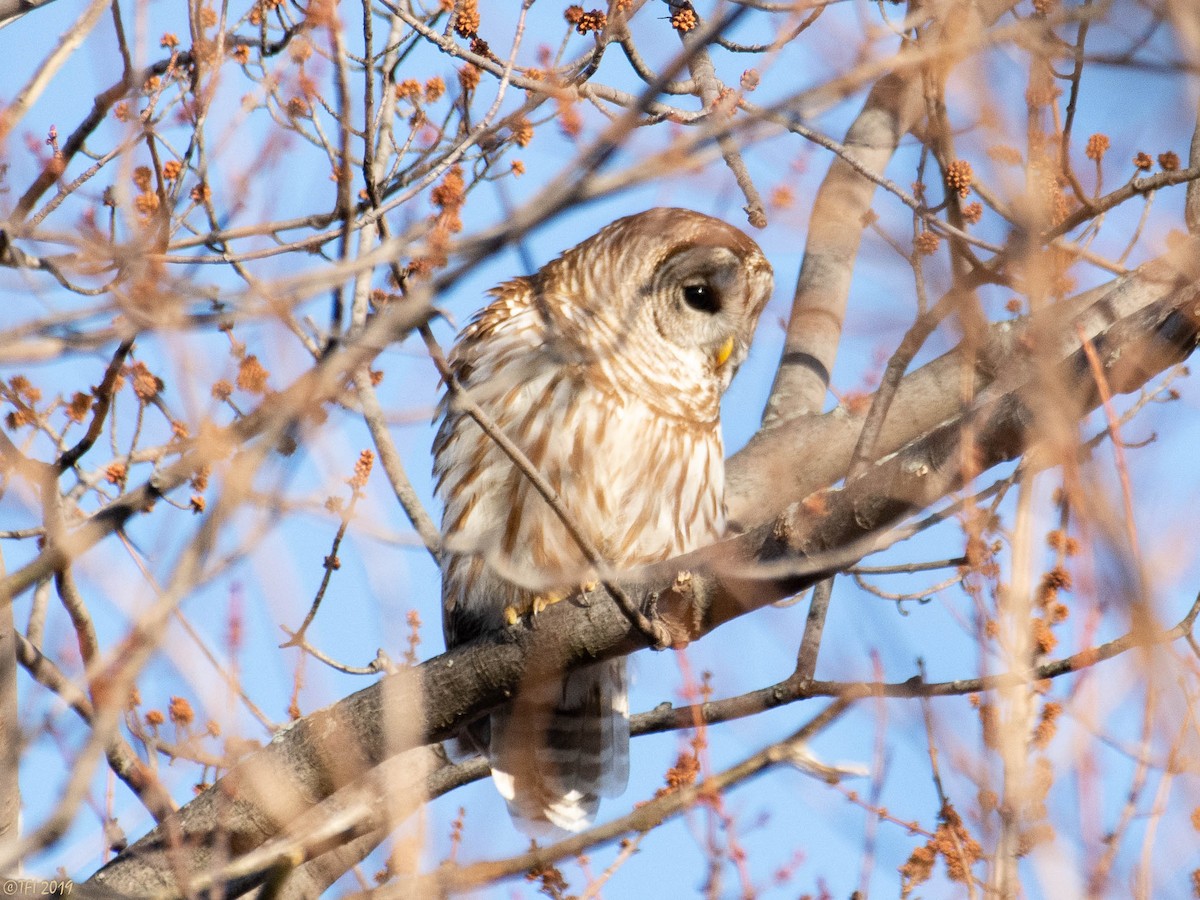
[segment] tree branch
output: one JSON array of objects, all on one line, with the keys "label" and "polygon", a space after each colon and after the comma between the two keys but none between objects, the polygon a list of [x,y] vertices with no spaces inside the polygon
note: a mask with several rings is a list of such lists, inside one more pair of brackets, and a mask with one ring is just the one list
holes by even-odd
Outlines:
[{"label": "tree branch", "polygon": [[0,0],[0,28],[8,24],[27,13],[47,5],[54,0]]},{"label": "tree branch", "polygon": [[[1122,391],[1132,390],[1194,349],[1200,327],[1195,275],[1178,265],[1196,254],[1189,243],[1174,258],[1161,260],[1062,310],[1052,308],[1029,323],[1038,341],[1012,341],[1022,331],[1009,326],[1007,363],[996,367],[973,407],[942,419],[937,426],[908,422],[917,431],[898,453],[888,450],[889,428],[882,429],[879,453],[890,453],[845,487],[827,494],[827,513],[816,521],[799,506],[735,539],[632,576],[625,586],[631,596],[652,603],[678,643],[695,640],[725,622],[780,599],[869,553],[876,532],[962,486],[960,430],[969,426],[979,472],[1017,457],[1038,439],[1038,400],[1046,392],[1033,373],[1049,368],[1031,365],[1032,353],[1060,361],[1054,371],[1081,401],[1074,414],[1081,417],[1099,402],[1075,328],[1080,325],[1096,347],[1110,384]],[[280,833],[290,821],[397,752],[444,738],[505,699],[519,684],[533,658],[540,668],[562,669],[630,653],[648,643],[612,601],[595,598],[589,605],[568,601],[554,605],[533,622],[508,628],[493,642],[468,645],[387,678],[295,723],[185,808],[168,824],[152,831],[94,876],[96,883],[131,892],[176,888],[176,878],[212,868],[215,836],[226,834],[232,846],[246,852]],[[401,736],[387,723],[413,709],[425,710],[425,734]],[[905,379],[894,400],[894,421],[907,421],[895,412],[909,400],[905,387],[915,383],[930,392],[928,366]],[[185,872],[166,862],[177,842],[189,847]],[[803,468],[786,441],[774,450],[784,455],[775,467]],[[786,500],[801,500],[803,480],[789,479]],[[953,378],[948,391],[957,403],[960,382]],[[856,435],[846,435],[845,458],[852,452]]]},{"label": "tree branch", "polygon": [[[858,250],[877,183],[862,174],[842,156],[836,157],[815,198],[802,265],[795,291],[783,354],[762,421],[770,427],[791,417],[816,414],[822,407],[837,351]],[[843,145],[852,149],[858,166],[870,172],[883,173],[902,139],[916,124],[924,108],[921,93],[922,68],[903,67],[877,81],[847,133]],[[972,6],[970,20],[977,26],[995,21],[1012,4],[1006,0],[992,0]],[[956,28],[952,41],[967,41],[960,27]]]}]

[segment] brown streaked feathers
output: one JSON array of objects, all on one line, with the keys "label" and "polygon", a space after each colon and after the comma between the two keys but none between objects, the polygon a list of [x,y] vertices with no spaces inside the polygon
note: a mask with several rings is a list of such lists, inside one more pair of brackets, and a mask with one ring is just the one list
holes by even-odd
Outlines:
[{"label": "brown streaked feathers", "polygon": [[[739,230],[699,213],[678,209],[655,209],[616,221],[529,277],[516,278],[493,290],[493,299],[464,329],[449,358],[460,384],[552,484],[568,512],[613,568],[634,567],[670,558],[713,542],[725,530],[723,448],[719,424],[719,399],[747,351],[759,315],[772,290],[772,270],[755,243]],[[447,646],[507,627],[506,610],[525,612],[536,602],[574,594],[596,574],[553,510],[498,446],[467,416],[445,402],[434,446],[436,489],[444,504],[443,604]],[[491,762],[494,779],[521,828],[537,834],[552,826],[577,832],[592,822],[600,797],[620,794],[627,780],[629,734],[624,659],[604,662],[522,685],[515,700],[469,730]]]}]

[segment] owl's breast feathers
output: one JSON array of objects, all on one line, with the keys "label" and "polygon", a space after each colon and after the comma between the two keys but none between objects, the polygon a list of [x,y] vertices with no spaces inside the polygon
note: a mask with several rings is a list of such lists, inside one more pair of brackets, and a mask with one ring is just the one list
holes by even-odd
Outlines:
[{"label": "owl's breast feathers", "polygon": [[[618,388],[620,368],[630,364],[594,351],[589,358],[561,340],[561,325],[548,335],[546,316],[523,279],[508,283],[466,329],[450,361],[465,389],[537,468],[607,562],[627,568],[659,561],[701,546],[721,534],[724,527],[724,476],[723,447],[718,422],[665,414],[637,391]],[[434,444],[436,489],[446,503],[443,521],[447,552],[443,590],[447,608],[447,630],[458,642],[504,625],[503,610],[534,593],[578,584],[592,577],[584,557],[554,511],[494,441],[450,403]]]}]

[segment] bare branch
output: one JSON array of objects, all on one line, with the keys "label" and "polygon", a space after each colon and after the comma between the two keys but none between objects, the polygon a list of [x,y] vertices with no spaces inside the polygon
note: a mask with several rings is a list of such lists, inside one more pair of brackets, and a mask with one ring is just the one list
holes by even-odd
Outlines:
[{"label": "bare branch", "polygon": [[1,0],[0,5],[0,27],[9,24],[27,13],[48,5],[54,0]]},{"label": "bare branch", "polygon": [[[647,643],[613,602],[593,602],[587,606],[557,603],[531,624],[511,627],[498,643],[468,645],[422,664],[418,679],[407,673],[390,677],[296,723],[260,753],[186,808],[177,826],[186,834],[204,835],[213,825],[216,806],[223,807],[222,823],[242,846],[258,846],[314,802],[399,750],[388,736],[386,709],[425,709],[425,740],[440,740],[502,700],[506,691],[519,683],[529,659],[559,669],[627,653]],[[875,464],[851,484],[829,496],[826,516],[814,523],[798,507],[779,522],[761,527],[725,544],[662,566],[663,574],[627,585],[632,597],[655,598],[661,618],[678,642],[694,640],[723,623],[815,582],[832,563],[822,561],[822,553],[844,547],[853,558],[868,552],[871,533],[960,487],[962,476],[957,460],[960,424],[951,421]],[[1110,381],[1127,391],[1193,349],[1200,329],[1200,315],[1191,281],[1178,280],[1174,267],[1150,266],[1103,295],[1090,295],[1093,305],[1080,316],[1092,325]],[[1035,429],[1035,418],[1021,398],[1030,370],[1015,351],[993,389],[983,392],[968,419],[983,470],[1021,454]],[[162,850],[163,832],[152,832],[95,877],[98,883],[111,886],[158,884],[170,888],[168,869],[154,861]],[[1061,324],[1063,374],[1090,385],[1084,351]],[[1127,649],[1141,637],[1129,637],[1047,667],[1045,677],[1072,670],[1090,660]],[[949,683],[919,692],[935,695],[990,688],[1020,674]],[[326,769],[324,735],[337,733],[339,767],[336,781]],[[847,686],[804,680],[804,690],[841,695]],[[897,696],[916,690],[911,684],[862,689]],[[208,855],[197,851],[188,862],[205,871]],[[258,788],[263,782],[271,784],[269,803]],[[1082,405],[1089,410],[1099,402],[1094,393]],[[345,756],[353,746],[353,764]]]}]

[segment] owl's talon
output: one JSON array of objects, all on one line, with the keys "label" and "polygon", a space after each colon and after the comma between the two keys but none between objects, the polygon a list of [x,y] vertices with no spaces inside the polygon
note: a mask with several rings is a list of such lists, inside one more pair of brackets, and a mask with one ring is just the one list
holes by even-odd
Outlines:
[{"label": "owl's talon", "polygon": [[535,595],[531,601],[530,612],[531,617],[538,615],[550,606],[566,598],[568,593],[555,591],[545,594],[541,594]]},{"label": "owl's talon", "polygon": [[526,605],[511,604],[504,607],[503,614],[505,622],[510,626],[515,625],[523,618],[527,616],[532,619],[544,611],[550,606],[571,595],[567,592],[555,591],[533,596]]}]

